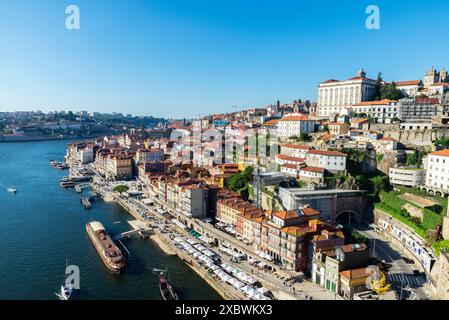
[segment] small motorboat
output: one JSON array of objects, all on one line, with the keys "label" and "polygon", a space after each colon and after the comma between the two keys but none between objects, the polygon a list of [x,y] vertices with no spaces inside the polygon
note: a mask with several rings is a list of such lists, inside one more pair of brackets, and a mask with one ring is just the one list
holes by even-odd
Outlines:
[{"label": "small motorboat", "polygon": [[74,289],[73,288],[71,285],[62,285],[61,288],[60,293],[56,295],[62,300],[70,300],[73,294]]},{"label": "small motorboat", "polygon": [[17,191],[17,189],[15,188],[11,188],[13,187],[9,188],[6,190],[10,193],[16,193]]}]

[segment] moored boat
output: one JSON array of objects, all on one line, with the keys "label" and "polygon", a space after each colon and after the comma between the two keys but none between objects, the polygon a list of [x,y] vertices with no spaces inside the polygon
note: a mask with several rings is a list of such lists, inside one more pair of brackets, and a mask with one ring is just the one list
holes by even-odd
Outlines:
[{"label": "moored boat", "polygon": [[13,187],[9,188],[6,190],[10,193],[16,193],[17,191],[17,189],[15,188],[11,188]]},{"label": "moored boat", "polygon": [[95,221],[86,224],[86,230],[88,234],[90,239],[101,258],[106,267],[110,270],[115,273],[120,273],[125,265],[125,259],[121,251],[108,234],[107,234],[105,229],[101,222]]},{"label": "moored boat", "polygon": [[159,286],[161,294],[164,300],[170,301],[173,300],[179,300],[177,293],[174,290],[172,286],[165,276],[166,272],[168,271],[161,271],[159,275]]}]

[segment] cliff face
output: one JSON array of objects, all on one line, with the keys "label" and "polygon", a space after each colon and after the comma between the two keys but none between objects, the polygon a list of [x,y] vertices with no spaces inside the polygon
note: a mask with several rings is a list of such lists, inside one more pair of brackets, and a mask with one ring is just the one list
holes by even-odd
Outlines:
[{"label": "cliff face", "polygon": [[433,285],[435,288],[436,294],[439,299],[445,300],[449,300],[449,257],[447,253],[442,252],[438,258],[431,272],[431,277]]},{"label": "cliff face", "polygon": [[403,155],[399,154],[384,154],[380,157],[382,158],[381,160],[377,162],[377,169],[387,175],[389,174],[389,169],[398,165],[403,159]]}]

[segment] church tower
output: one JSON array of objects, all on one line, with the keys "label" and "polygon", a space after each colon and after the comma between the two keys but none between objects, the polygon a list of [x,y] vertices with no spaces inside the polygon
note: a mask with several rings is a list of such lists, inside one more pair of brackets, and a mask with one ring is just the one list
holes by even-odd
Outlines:
[{"label": "church tower", "polygon": [[359,77],[366,78],[366,73],[362,67],[357,73],[358,78]]},{"label": "church tower", "polygon": [[447,71],[444,68],[440,71],[439,75],[440,77],[439,82],[449,82],[449,76]]},{"label": "church tower", "polygon": [[440,77],[438,72],[436,71],[434,67],[433,67],[425,73],[424,78],[424,86],[427,87],[431,86],[431,85],[440,81]]}]

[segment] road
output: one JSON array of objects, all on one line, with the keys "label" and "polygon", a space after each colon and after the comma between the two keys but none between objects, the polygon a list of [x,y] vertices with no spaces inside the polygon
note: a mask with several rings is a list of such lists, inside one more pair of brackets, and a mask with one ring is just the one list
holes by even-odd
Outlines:
[{"label": "road", "polygon": [[[380,260],[392,265],[388,274],[388,280],[398,288],[398,292],[400,292],[401,285],[403,288],[410,287],[416,295],[416,299],[422,300],[433,299],[434,297],[431,289],[424,276],[418,276],[413,273],[421,268],[416,263],[407,263],[404,258],[410,258],[410,254],[404,252],[405,249],[399,248],[376,232],[367,226],[362,224],[358,225],[351,224],[351,227],[358,231],[358,232],[370,240],[370,247],[372,251],[372,255]],[[410,294],[404,290],[403,295],[404,297]]]}]

